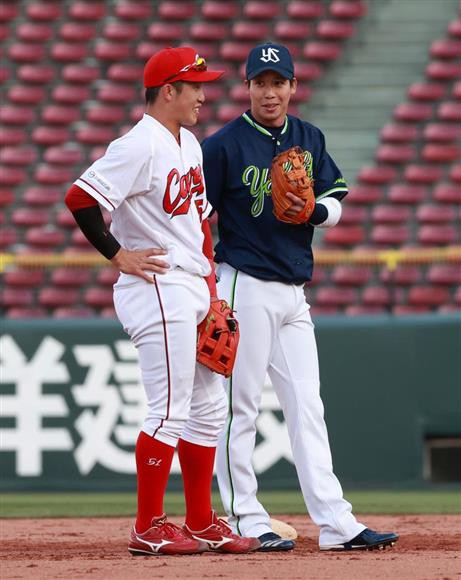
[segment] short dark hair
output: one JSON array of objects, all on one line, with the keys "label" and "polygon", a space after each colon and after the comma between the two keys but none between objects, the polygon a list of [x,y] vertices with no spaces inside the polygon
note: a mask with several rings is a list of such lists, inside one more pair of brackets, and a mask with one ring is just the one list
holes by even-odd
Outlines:
[{"label": "short dark hair", "polygon": [[[155,102],[159,94],[160,90],[162,86],[156,87],[150,87],[146,88],[145,92],[145,96],[146,104],[150,104]],[[171,83],[173,87],[177,90],[178,93],[181,93],[183,86],[183,81],[175,81],[177,82]]]}]

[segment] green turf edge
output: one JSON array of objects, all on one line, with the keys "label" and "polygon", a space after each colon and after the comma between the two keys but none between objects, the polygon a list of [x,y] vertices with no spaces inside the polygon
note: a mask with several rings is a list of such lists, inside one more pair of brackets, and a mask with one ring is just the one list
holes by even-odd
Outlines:
[{"label": "green turf edge", "polygon": [[[2,493],[0,497],[0,517],[6,518],[19,517],[100,517],[133,516],[136,511],[136,494],[127,493]],[[399,514],[461,514],[461,490],[445,490],[441,491],[346,491],[345,496],[353,505],[354,513]],[[301,493],[293,491],[285,492],[261,492],[258,497],[271,514],[302,514],[306,512]],[[168,492],[165,501],[165,511],[171,515],[184,515],[184,505],[182,492]],[[224,513],[218,494],[214,494],[213,503],[219,513]]]}]

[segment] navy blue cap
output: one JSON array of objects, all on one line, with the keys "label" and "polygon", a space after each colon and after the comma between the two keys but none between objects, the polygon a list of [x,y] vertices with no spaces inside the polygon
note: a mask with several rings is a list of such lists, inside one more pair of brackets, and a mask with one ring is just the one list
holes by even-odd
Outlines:
[{"label": "navy blue cap", "polygon": [[294,77],[294,67],[291,55],[289,51],[285,46],[269,42],[258,46],[251,50],[248,56],[246,64],[246,77],[249,81],[264,71],[271,70],[277,72],[283,77],[292,80]]}]

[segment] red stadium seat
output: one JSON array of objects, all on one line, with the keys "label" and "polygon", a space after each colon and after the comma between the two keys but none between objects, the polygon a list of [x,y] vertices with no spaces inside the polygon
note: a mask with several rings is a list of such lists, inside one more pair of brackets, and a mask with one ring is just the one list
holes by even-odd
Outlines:
[{"label": "red stadium seat", "polygon": [[437,111],[437,116],[440,120],[445,121],[461,122],[461,103],[455,102],[448,102],[448,101],[440,104]]},{"label": "red stadium seat", "polygon": [[449,174],[450,179],[455,182],[461,182],[461,164],[456,164],[458,165],[452,165]]},{"label": "red stadium seat", "polygon": [[155,22],[149,26],[147,33],[149,39],[157,41],[163,41],[180,40],[185,37],[185,27],[181,24],[175,23]]},{"label": "red stadium seat", "polygon": [[129,44],[124,44],[119,42],[99,41],[95,46],[94,50],[94,54],[97,59],[101,61],[117,61],[128,59],[131,53],[131,48]]},{"label": "red stadium seat", "polygon": [[454,20],[449,24],[448,29],[449,34],[453,37],[456,37],[461,38],[461,19],[457,19],[459,20]]},{"label": "red stadium seat", "polygon": [[10,34],[10,33],[9,29],[7,25],[0,24],[0,41],[5,41],[9,38]]},{"label": "red stadium seat", "polygon": [[322,20],[317,26],[316,33],[319,38],[326,40],[341,40],[349,38],[354,35],[355,30],[354,25],[349,22],[346,22],[334,20]]},{"label": "red stadium seat", "polygon": [[77,20],[81,20],[96,21],[104,17],[106,12],[106,2],[95,2],[93,1],[89,2],[85,2],[75,1],[70,4],[69,10],[69,14],[73,19]]},{"label": "red stadium seat", "polygon": [[26,307],[13,307],[8,309],[6,313],[6,318],[11,319],[28,319],[47,318],[46,309],[39,307],[34,307],[30,308]]},{"label": "red stadium seat", "polygon": [[460,147],[454,144],[445,144],[429,143],[424,146],[422,150],[421,157],[424,161],[432,162],[436,162],[447,163],[459,159],[461,151]]},{"label": "red stadium seat", "polygon": [[17,17],[18,11],[18,6],[13,3],[2,3],[0,6],[0,22],[7,22]]},{"label": "red stadium seat", "polygon": [[53,270],[51,276],[51,281],[55,286],[74,287],[79,287],[87,285],[91,280],[92,274],[90,269],[76,268],[64,267],[60,267]]},{"label": "red stadium seat", "polygon": [[8,165],[12,165],[25,166],[31,164],[35,162],[37,158],[37,152],[35,148],[27,147],[4,147],[0,152],[0,161]]},{"label": "red stadium seat", "polygon": [[103,30],[103,34],[105,38],[111,41],[127,41],[136,40],[141,38],[141,29],[139,25],[135,23],[115,22],[110,22],[105,25]]},{"label": "red stadium seat", "polygon": [[385,307],[378,305],[352,305],[346,307],[344,312],[348,316],[365,316],[385,313],[387,311]]},{"label": "red stadium seat", "polygon": [[392,309],[392,313],[395,315],[409,315],[420,314],[430,312],[430,307],[426,305],[417,305],[397,304]]},{"label": "red stadium seat", "polygon": [[42,145],[56,145],[64,143],[70,140],[70,131],[66,127],[44,126],[39,126],[32,130],[32,141],[37,144]]},{"label": "red stadium seat", "polygon": [[56,219],[56,224],[62,228],[74,229],[76,227],[76,223],[72,213],[65,207],[57,212]]},{"label": "red stadium seat", "polygon": [[0,146],[13,146],[23,144],[26,140],[26,134],[24,129],[20,128],[0,127]]},{"label": "red stadium seat", "polygon": [[52,314],[53,318],[60,319],[69,319],[76,318],[74,319],[91,318],[95,316],[94,312],[91,308],[83,307],[67,307],[59,307],[54,309]]},{"label": "red stadium seat", "polygon": [[435,61],[426,66],[426,74],[430,79],[444,81],[456,80],[460,78],[461,74],[461,64],[454,62]]},{"label": "red stadium seat", "polygon": [[318,60],[322,62],[326,62],[336,60],[340,56],[342,51],[341,47],[337,44],[317,41],[311,41],[306,44],[303,51],[303,54],[306,58],[314,60]]},{"label": "red stadium seat", "polygon": [[429,267],[426,277],[431,284],[453,286],[461,284],[461,264],[434,264]]},{"label": "red stadium seat", "polygon": [[15,167],[0,166],[0,184],[10,186],[18,185],[22,183],[26,180],[26,173],[24,169]]},{"label": "red stadium seat", "polygon": [[26,86],[17,84],[10,87],[8,94],[8,99],[12,102],[19,105],[26,104],[37,104],[44,100],[45,96],[45,91],[43,87],[35,86]]},{"label": "red stadium seat", "polygon": [[64,85],[58,85],[53,89],[52,94],[53,100],[59,103],[70,104],[78,104],[90,99],[90,90],[87,86]]},{"label": "red stadium seat", "polygon": [[14,210],[11,216],[11,220],[14,225],[19,227],[23,227],[42,226],[47,224],[50,220],[49,210],[38,210],[35,208],[19,207]]},{"label": "red stadium seat", "polygon": [[458,141],[461,137],[461,126],[458,126],[452,123],[430,123],[425,126],[423,136],[428,141],[445,142],[449,142]]},{"label": "red stadium seat", "polygon": [[24,288],[4,288],[0,295],[0,303],[3,307],[7,308],[14,307],[24,307],[28,306],[33,303],[33,299],[34,295],[32,290]]},{"label": "red stadium seat", "polygon": [[380,273],[380,280],[385,283],[389,283],[397,287],[404,286],[410,286],[419,283],[422,277],[422,273],[420,267],[412,265],[399,265],[394,270],[390,270],[387,268],[383,268]]},{"label": "red stadium seat", "polygon": [[429,223],[444,223],[453,222],[459,217],[459,211],[453,206],[449,205],[427,204],[421,204],[416,211],[416,217],[418,222]]},{"label": "red stadium seat", "polygon": [[64,22],[59,31],[59,35],[64,41],[71,42],[83,42],[91,40],[96,37],[96,29],[95,25],[91,23],[73,22]]},{"label": "red stadium seat", "polygon": [[84,247],[93,248],[92,244],[90,243],[83,233],[79,228],[75,228],[71,233],[71,238],[72,244],[76,247]]},{"label": "red stadium seat", "polygon": [[106,144],[115,139],[116,135],[113,127],[109,127],[98,125],[87,125],[79,128],[76,133],[76,137],[77,141],[81,143],[93,145],[98,144]]},{"label": "red stadium seat", "polygon": [[25,239],[28,244],[32,246],[43,247],[57,247],[64,243],[65,239],[65,235],[64,232],[53,227],[49,226],[50,227],[35,227],[28,230],[25,235]]},{"label": "red stadium seat", "polygon": [[381,286],[369,286],[363,290],[362,295],[362,301],[364,305],[371,306],[379,306],[384,307],[391,303],[391,294],[389,289]]},{"label": "red stadium seat", "polygon": [[220,23],[198,22],[194,22],[190,27],[189,31],[191,38],[195,40],[214,41],[220,41],[228,36],[228,28],[227,24]]},{"label": "red stadium seat", "polygon": [[404,176],[407,181],[413,183],[427,184],[434,183],[440,180],[442,176],[442,171],[438,166],[420,165],[411,164],[404,170]]},{"label": "red stadium seat", "polygon": [[34,186],[24,189],[23,198],[25,203],[32,206],[52,206],[62,199],[63,193],[61,188],[51,188],[48,186],[44,187],[40,186]]},{"label": "red stadium seat", "polygon": [[187,20],[191,19],[194,15],[195,11],[195,7],[193,1],[173,1],[165,0],[160,3],[158,10],[158,16],[163,20]]},{"label": "red stadium seat", "polygon": [[232,36],[239,40],[261,40],[261,41],[267,37],[269,33],[269,27],[266,23],[258,22],[254,22],[245,21],[234,23],[232,27]]},{"label": "red stadium seat", "polygon": [[453,39],[441,39],[433,41],[430,47],[430,54],[432,58],[449,59],[453,59],[461,57],[461,41]]},{"label": "red stadium seat", "polygon": [[45,58],[45,49],[44,45],[34,43],[34,44],[21,43],[17,42],[18,43],[11,44],[8,49],[8,55],[11,60],[18,63],[25,62],[43,62]]},{"label": "red stadium seat", "polygon": [[134,100],[136,95],[136,90],[134,86],[130,86],[118,84],[110,83],[106,83],[98,89],[98,100],[109,103],[126,103],[130,102]]},{"label": "red stadium seat", "polygon": [[281,6],[279,2],[267,0],[251,0],[243,3],[243,12],[246,17],[252,19],[274,19],[279,15]]},{"label": "red stadium seat", "polygon": [[13,191],[11,188],[7,187],[6,188],[2,187],[0,189],[0,207],[4,207],[10,205],[14,200],[14,196]]},{"label": "red stadium seat", "polygon": [[55,308],[63,306],[74,306],[78,301],[78,294],[76,290],[66,289],[64,292],[62,288],[49,287],[47,288],[42,288],[39,292],[38,301],[41,306],[51,308]]},{"label": "red stadium seat", "polygon": [[438,306],[443,304],[449,302],[449,294],[448,289],[442,287],[432,286],[416,286],[409,289],[408,296],[408,304],[418,306]]},{"label": "red stadium seat", "polygon": [[89,109],[86,113],[86,118],[89,122],[94,123],[106,123],[110,124],[122,122],[125,118],[125,113],[123,107],[119,106],[96,105]]},{"label": "red stadium seat", "polygon": [[451,225],[422,225],[418,232],[418,240],[421,244],[430,245],[444,245],[458,243],[461,241],[461,237],[459,227]]},{"label": "red stadium seat", "polygon": [[461,305],[461,287],[459,287],[455,292],[455,297],[454,295],[455,303]]},{"label": "red stadium seat", "polygon": [[58,42],[53,44],[51,48],[51,55],[53,59],[59,62],[77,62],[82,60],[86,58],[88,53],[86,44],[80,43],[81,44],[62,42]]},{"label": "red stadium seat", "polygon": [[53,37],[53,29],[51,25],[42,23],[30,22],[25,22],[18,25],[16,30],[16,34],[17,38],[23,41],[28,42],[45,42]]},{"label": "red stadium seat", "polygon": [[44,164],[37,167],[34,173],[34,178],[37,183],[54,185],[57,184],[64,184],[68,183],[72,181],[73,174],[73,168],[54,166]]},{"label": "red stadium seat", "polygon": [[360,0],[334,0],[330,5],[329,11],[332,16],[339,19],[355,19],[360,18],[367,13],[367,7],[364,1]]},{"label": "red stadium seat", "polygon": [[388,193],[388,199],[394,203],[411,204],[418,204],[428,197],[428,188],[422,185],[417,185],[398,184],[390,186]]},{"label": "red stadium seat", "polygon": [[4,282],[6,286],[23,287],[35,287],[43,284],[45,277],[45,273],[43,269],[16,269],[11,271],[7,271],[3,274],[4,278]]},{"label": "red stadium seat", "polygon": [[107,319],[117,319],[116,310],[112,307],[105,307],[101,309],[100,314],[101,317]]},{"label": "red stadium seat", "polygon": [[115,6],[115,13],[117,17],[123,20],[127,20],[131,21],[136,20],[145,20],[151,18],[152,14],[152,10],[153,4],[148,1],[133,1],[126,1],[118,2]]},{"label": "red stadium seat", "polygon": [[26,83],[33,84],[45,84],[49,83],[54,79],[55,73],[54,68],[46,65],[28,64],[17,67],[16,71],[18,79]]},{"label": "red stadium seat", "polygon": [[307,23],[303,22],[283,21],[275,23],[274,29],[274,33],[276,38],[282,40],[304,40],[311,35],[311,26]]},{"label": "red stadium seat", "polygon": [[0,121],[7,124],[24,125],[32,123],[35,118],[35,113],[32,108],[12,105],[5,105],[0,107]]},{"label": "red stadium seat", "polygon": [[118,279],[119,275],[120,275],[119,271],[112,267],[101,268],[98,272],[97,277],[97,283],[106,286],[113,286]]},{"label": "red stadium seat", "polygon": [[204,88],[206,98],[206,102],[213,103],[222,99],[224,95],[224,88],[218,84],[210,83]]},{"label": "red stadium seat", "polygon": [[101,288],[97,287],[87,289],[84,293],[83,302],[87,305],[100,308],[105,307],[113,307],[113,293],[112,289]]},{"label": "red stadium seat", "polygon": [[336,284],[342,286],[362,286],[368,283],[371,279],[373,275],[372,269],[367,267],[353,266],[336,266],[331,275],[331,280]]},{"label": "red stadium seat", "polygon": [[99,67],[95,66],[91,66],[78,64],[67,64],[62,69],[62,77],[64,81],[71,83],[75,83],[88,84],[100,78],[100,72]]},{"label": "red stadium seat", "polygon": [[17,242],[18,234],[16,229],[4,227],[0,229],[0,247],[5,248],[14,244]]},{"label": "red stadium seat", "polygon": [[367,210],[366,206],[356,206],[347,204],[342,207],[341,224],[357,224],[364,223],[367,218]]},{"label": "red stadium seat", "polygon": [[315,300],[315,305],[324,306],[342,307],[350,305],[357,301],[357,290],[354,288],[341,287],[341,288],[330,287],[321,287],[317,289]]},{"label": "red stadium seat", "polygon": [[236,42],[222,42],[220,50],[220,56],[226,61],[246,61],[249,51],[253,48],[253,44],[248,43]]},{"label": "red stadium seat", "polygon": [[106,146],[100,146],[92,148],[89,157],[89,161],[92,163],[96,160],[100,158],[104,155],[107,148]]},{"label": "red stadium seat", "polygon": [[307,86],[303,86],[299,84],[298,83],[296,93],[291,96],[291,103],[307,102],[311,97],[313,92],[313,89]]},{"label": "red stadium seat", "polygon": [[444,183],[440,183],[435,186],[433,197],[435,201],[442,203],[448,203],[461,204],[461,188],[459,185]]},{"label": "red stadium seat", "polygon": [[239,9],[237,3],[229,0],[225,2],[214,0],[204,1],[201,5],[201,13],[204,18],[210,20],[233,20],[238,13]]},{"label": "red stadium seat", "polygon": [[240,104],[223,104],[219,106],[216,117],[220,122],[226,123],[241,115],[245,111],[245,107]]},{"label": "red stadium seat", "polygon": [[318,316],[327,316],[336,315],[342,310],[338,306],[332,305],[324,305],[314,304],[311,308],[311,312],[314,318]]},{"label": "red stadium seat", "polygon": [[388,166],[379,166],[375,167],[365,167],[361,169],[358,175],[358,181],[362,183],[373,185],[382,185],[388,183],[392,181],[396,178],[397,173],[394,167]]},{"label": "red stadium seat", "polygon": [[460,100],[461,98],[461,80],[453,85],[452,92],[453,99],[454,98]]},{"label": "red stadium seat", "polygon": [[296,78],[300,81],[312,81],[317,79],[321,76],[323,72],[323,68],[319,63],[313,62],[305,62],[295,61],[294,65]]},{"label": "red stadium seat", "polygon": [[417,126],[410,124],[391,123],[384,126],[380,132],[380,136],[382,141],[390,142],[403,143],[414,141],[416,140],[419,134],[419,130]]},{"label": "red stadium seat", "polygon": [[375,155],[377,162],[399,164],[407,163],[414,160],[417,156],[416,149],[413,145],[403,144],[404,145],[389,144],[379,145]]},{"label": "red stadium seat", "polygon": [[418,122],[428,120],[432,116],[433,110],[431,104],[421,103],[403,103],[397,106],[394,110],[393,116],[396,120],[406,122]]},{"label": "red stadium seat", "polygon": [[373,243],[388,246],[399,246],[410,241],[410,231],[407,226],[383,225],[377,225],[373,227],[370,238]]},{"label": "red stadium seat", "polygon": [[368,185],[358,184],[360,185],[355,185],[349,188],[349,193],[347,197],[347,203],[360,204],[364,204],[369,205],[381,200],[383,196],[383,191],[380,187],[372,185]]},{"label": "red stadium seat", "polygon": [[342,225],[340,222],[336,227],[325,231],[324,240],[327,244],[338,246],[352,246],[363,242],[365,238],[365,232],[362,226],[354,225],[356,226]]},{"label": "red stadium seat", "polygon": [[142,79],[143,71],[143,67],[139,65],[121,63],[117,63],[110,66],[107,72],[107,76],[111,81],[118,82],[137,82]]},{"label": "red stadium seat", "polygon": [[33,3],[29,3],[26,6],[26,13],[28,17],[32,20],[37,21],[53,21],[58,19],[61,15],[61,11],[62,7],[60,2],[35,2]]},{"label": "red stadium seat", "polygon": [[71,145],[70,147],[65,147],[53,146],[46,149],[43,156],[44,161],[51,164],[62,165],[77,165],[81,163],[83,159],[83,154],[82,150],[76,147]]},{"label": "red stadium seat", "polygon": [[446,86],[440,83],[415,83],[409,86],[407,93],[409,98],[413,100],[420,101],[436,101],[442,99],[446,94],[447,90]]},{"label": "red stadium seat", "polygon": [[136,50],[136,58],[140,60],[144,63],[156,52],[164,48],[164,42],[142,42],[137,45]]},{"label": "red stadium seat", "polygon": [[81,120],[81,115],[79,109],[76,107],[68,107],[60,105],[56,105],[52,104],[47,106],[42,109],[42,119],[45,123],[61,125],[70,125],[75,122]]},{"label": "red stadium seat", "polygon": [[296,20],[301,19],[316,19],[321,17],[324,13],[325,8],[320,0],[314,0],[306,2],[305,0],[293,0],[288,3],[287,9],[287,13],[291,18]]},{"label": "red stadium seat", "polygon": [[407,222],[411,219],[412,212],[410,207],[397,205],[376,205],[372,211],[371,216],[374,223],[389,224],[397,224]]}]

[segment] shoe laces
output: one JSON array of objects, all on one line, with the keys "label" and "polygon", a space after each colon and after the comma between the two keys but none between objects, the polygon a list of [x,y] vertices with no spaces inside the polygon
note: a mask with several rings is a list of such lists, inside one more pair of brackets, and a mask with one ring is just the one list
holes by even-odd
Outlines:
[{"label": "shoe laces", "polygon": [[156,527],[161,529],[165,536],[171,538],[177,537],[179,535],[184,536],[183,530],[178,526],[166,520],[166,516],[164,518],[157,520],[152,527]]},{"label": "shoe laces", "polygon": [[214,524],[219,531],[228,535],[230,535],[234,536],[234,535],[231,528],[224,520],[220,518],[216,518],[216,520]]}]

